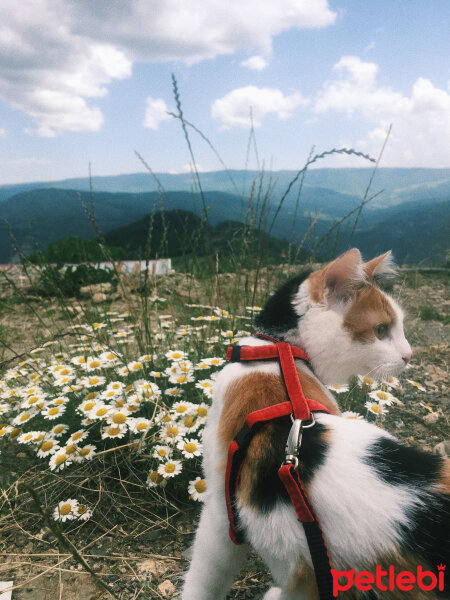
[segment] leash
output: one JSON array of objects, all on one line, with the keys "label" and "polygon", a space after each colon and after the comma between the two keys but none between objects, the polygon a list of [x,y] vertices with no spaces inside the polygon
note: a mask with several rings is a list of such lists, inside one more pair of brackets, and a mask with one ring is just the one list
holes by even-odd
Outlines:
[{"label": "leash", "polygon": [[315,426],[314,412],[331,412],[318,401],[305,397],[298,375],[295,363],[296,358],[310,363],[305,350],[258,333],[257,337],[271,341],[274,345],[254,346],[229,346],[226,357],[231,362],[242,362],[260,360],[278,360],[289,400],[251,413],[246,418],[244,425],[228,448],[225,491],[230,537],[235,544],[245,543],[245,537],[236,506],[236,497],[240,474],[247,450],[254,434],[264,424],[274,420],[291,417],[292,423],[285,450],[285,459],[278,471],[278,475],[288,494],[298,520],[302,523],[312,560],[320,600],[331,600],[333,596],[331,565],[326,544],[320,524],[302,483],[298,467],[298,459],[302,441],[303,430]]}]

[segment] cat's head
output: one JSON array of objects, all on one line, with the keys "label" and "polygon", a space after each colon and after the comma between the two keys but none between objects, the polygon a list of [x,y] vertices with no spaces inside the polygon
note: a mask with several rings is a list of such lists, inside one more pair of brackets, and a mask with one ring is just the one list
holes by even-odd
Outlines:
[{"label": "cat's head", "polygon": [[313,367],[319,378],[326,384],[346,382],[353,375],[369,375],[376,380],[399,373],[411,359],[412,351],[403,331],[403,312],[393,298],[380,288],[380,283],[395,273],[390,252],[364,263],[358,249],[351,249],[320,270],[301,275],[290,280],[270,298],[256,321],[257,328],[261,332],[303,347],[309,355]]}]

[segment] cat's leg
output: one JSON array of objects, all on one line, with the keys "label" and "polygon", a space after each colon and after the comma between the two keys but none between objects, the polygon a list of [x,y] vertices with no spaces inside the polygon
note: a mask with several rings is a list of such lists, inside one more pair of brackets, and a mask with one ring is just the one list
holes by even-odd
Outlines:
[{"label": "cat's leg", "polygon": [[206,500],[202,513],[193,548],[193,555],[190,567],[185,579],[182,596],[182,600],[224,600],[232,584],[235,574],[242,565],[248,551],[248,544],[237,546],[231,540],[228,533],[229,525],[223,495],[211,495]]}]

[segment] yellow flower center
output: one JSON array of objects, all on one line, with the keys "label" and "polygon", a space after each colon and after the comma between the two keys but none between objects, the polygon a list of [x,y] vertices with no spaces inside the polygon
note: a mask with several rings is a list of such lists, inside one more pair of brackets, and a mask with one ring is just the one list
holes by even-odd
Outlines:
[{"label": "yellow flower center", "polygon": [[95,385],[95,384],[99,383],[99,379],[95,377],[94,378],[90,378],[89,380],[89,384],[91,385]]},{"label": "yellow flower center", "polygon": [[115,424],[122,424],[126,422],[126,418],[127,418],[124,414],[120,413],[118,413],[113,416],[113,419],[112,419]]},{"label": "yellow flower center", "polygon": [[60,508],[59,511],[61,515],[68,515],[71,511],[72,506],[68,503],[65,503],[67,504],[63,504]]},{"label": "yellow flower center", "polygon": [[381,400],[387,400],[389,396],[388,395],[388,394],[382,391],[377,393],[377,397]]},{"label": "yellow flower center", "polygon": [[28,400],[28,404],[31,405],[37,402],[39,398],[36,396],[31,396]]},{"label": "yellow flower center", "polygon": [[167,423],[171,421],[172,420],[170,415],[165,415],[162,420],[162,422]]},{"label": "yellow flower center", "polygon": [[207,409],[204,407],[198,407],[196,410],[197,414],[201,417],[205,417],[207,414]]},{"label": "yellow flower center", "polygon": [[120,428],[118,427],[110,427],[107,432],[110,436],[114,436],[119,434],[120,432]]},{"label": "yellow flower center", "polygon": [[95,403],[93,402],[87,402],[84,406],[83,410],[86,411],[88,411],[92,409],[95,405]]},{"label": "yellow flower center", "polygon": [[54,404],[58,406],[64,404],[64,399],[60,398],[58,398],[58,399],[54,401]]},{"label": "yellow flower center", "polygon": [[61,375],[68,375],[70,374],[70,370],[66,368],[67,369],[61,369],[60,372]]},{"label": "yellow flower center", "polygon": [[139,363],[134,364],[132,368],[134,369],[132,370],[139,370],[143,367],[142,363],[137,362]]},{"label": "yellow flower center", "polygon": [[363,378],[363,383],[366,384],[370,385],[374,383],[374,380],[371,378],[366,376],[366,377]]},{"label": "yellow flower center", "polygon": [[140,431],[146,430],[148,426],[147,425],[146,423],[142,422],[140,423],[138,423],[136,427],[137,430]]},{"label": "yellow flower center", "polygon": [[4,435],[7,431],[6,428],[0,428],[0,437]]},{"label": "yellow flower center", "polygon": [[176,410],[177,413],[183,413],[187,410],[187,406],[185,405],[181,405],[177,407]]},{"label": "yellow flower center", "polygon": [[156,471],[152,471],[150,474],[150,480],[154,483],[159,483],[162,481],[163,477]]},{"label": "yellow flower center", "polygon": [[66,454],[71,455],[69,454],[73,454],[77,449],[77,446],[74,444],[69,444],[71,445],[67,445],[65,449]]},{"label": "yellow flower center", "polygon": [[167,463],[169,464],[165,465],[164,470],[166,473],[173,473],[175,470],[175,465],[172,463]]},{"label": "yellow flower center", "polygon": [[41,446],[41,450],[45,452],[51,449],[54,445],[54,443],[50,441],[45,441]]},{"label": "yellow flower center", "polygon": [[83,434],[81,432],[77,432],[72,435],[72,440],[75,441],[81,438]]},{"label": "yellow flower center", "polygon": [[193,416],[188,416],[184,421],[184,425],[189,428],[195,425],[195,420]]},{"label": "yellow flower center", "polygon": [[166,435],[169,437],[173,438],[177,436],[178,434],[178,428],[176,427],[169,427],[166,432]]},{"label": "yellow flower center", "polygon": [[159,450],[158,448],[157,454],[162,457],[166,456],[167,452],[166,451],[164,448],[160,448]]},{"label": "yellow flower center", "polygon": [[103,407],[101,408],[99,408],[96,412],[96,416],[100,417],[105,415],[107,412],[107,408]]},{"label": "yellow flower center", "polygon": [[65,454],[62,454],[58,456],[57,457],[55,460],[55,465],[58,466],[64,462],[66,461],[67,457]]},{"label": "yellow flower center", "polygon": [[20,434],[21,430],[19,428],[14,428],[11,432],[10,434],[10,438],[14,438],[18,436]]},{"label": "yellow flower center", "polygon": [[53,434],[58,434],[63,432],[64,431],[64,427],[60,425],[58,426],[56,426],[53,431],[55,433]]},{"label": "yellow flower center", "polygon": [[194,443],[190,442],[186,444],[185,444],[184,448],[186,452],[191,453],[195,452],[197,449],[197,445]]},{"label": "yellow flower center", "polygon": [[88,394],[87,398],[88,400],[92,400],[96,398],[97,396],[97,392],[92,392]]},{"label": "yellow flower center", "polygon": [[53,407],[48,410],[48,414],[51,416],[58,414],[59,410],[57,407]]},{"label": "yellow flower center", "polygon": [[30,414],[26,413],[22,415],[21,414],[20,421],[20,422],[24,422],[28,420],[30,418]]},{"label": "yellow flower center", "polygon": [[87,506],[83,505],[79,505],[77,509],[78,514],[82,515],[83,514],[87,511]]},{"label": "yellow flower center", "polygon": [[194,484],[194,487],[198,493],[204,493],[206,490],[206,481],[202,479],[201,479]]},{"label": "yellow flower center", "polygon": [[373,412],[377,413],[381,413],[382,412],[381,407],[380,407],[377,405],[372,405],[372,407],[371,407]]},{"label": "yellow flower center", "polygon": [[183,354],[179,352],[175,352],[173,353],[171,358],[175,360],[177,359],[181,359],[183,355]]},{"label": "yellow flower center", "polygon": [[86,362],[84,357],[79,357],[77,360],[78,363],[80,364],[84,364]]},{"label": "yellow flower center", "polygon": [[94,360],[90,362],[89,365],[90,368],[96,368],[100,367],[101,364],[100,361],[96,360]]},{"label": "yellow flower center", "polygon": [[[24,437],[25,442],[26,441],[27,441],[31,440],[33,436],[31,435],[33,434],[29,434]],[[1,436],[1,431],[6,431],[4,430],[0,430],[0,434]]]}]

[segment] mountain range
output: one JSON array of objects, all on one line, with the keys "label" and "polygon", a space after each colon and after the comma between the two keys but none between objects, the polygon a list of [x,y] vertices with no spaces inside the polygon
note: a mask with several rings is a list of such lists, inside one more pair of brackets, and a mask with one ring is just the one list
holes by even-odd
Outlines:
[{"label": "mountain range", "polygon": [[[258,173],[254,171],[220,171],[200,174],[203,197],[190,174],[158,174],[154,176],[144,173],[126,175],[0,186],[0,263],[14,260],[15,253],[11,241],[11,233],[20,248],[26,253],[64,236],[77,235],[84,239],[93,238],[94,232],[84,207],[93,207],[96,221],[103,234],[130,225],[152,213],[177,209],[189,211],[202,218],[207,211],[209,225],[215,226],[225,221],[252,221],[276,238],[300,241],[313,219],[317,218],[312,240],[319,241],[334,223],[359,205],[373,173],[370,169],[315,169],[308,172],[303,182],[298,202],[301,176],[286,195],[286,191],[297,174],[292,171]],[[359,216],[357,228],[352,232],[354,218],[340,228],[337,244],[341,250],[348,244],[358,245],[368,256],[391,247],[400,262],[444,261],[450,235],[450,169],[377,169],[367,197],[375,196],[364,208]]]}]

